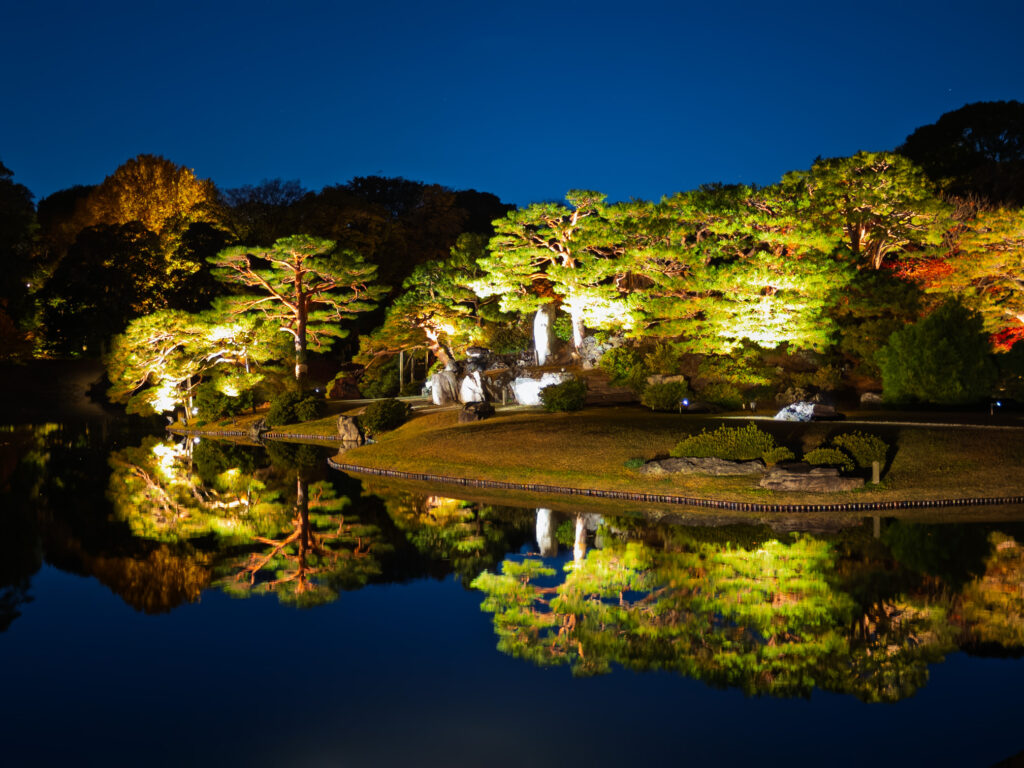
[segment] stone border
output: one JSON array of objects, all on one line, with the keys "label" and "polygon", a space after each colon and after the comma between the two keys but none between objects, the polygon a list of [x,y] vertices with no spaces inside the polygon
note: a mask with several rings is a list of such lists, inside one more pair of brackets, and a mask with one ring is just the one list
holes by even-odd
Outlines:
[{"label": "stone border", "polygon": [[736,502],[671,495],[598,490],[536,484],[526,484],[464,478],[372,468],[338,462],[328,457],[328,465],[340,471],[419,481],[433,482],[470,487],[534,492],[544,494],[571,495],[629,501],[681,505],[705,508],[753,512],[868,512],[901,509],[1012,504],[1024,504],[1024,496],[994,497],[913,501],[862,502],[824,504],[771,504],[755,502]]}]

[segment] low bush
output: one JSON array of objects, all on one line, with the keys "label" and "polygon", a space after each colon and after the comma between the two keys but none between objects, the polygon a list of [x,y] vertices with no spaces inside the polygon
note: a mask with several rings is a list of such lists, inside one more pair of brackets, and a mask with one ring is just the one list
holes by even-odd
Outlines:
[{"label": "low bush", "polygon": [[835,467],[848,472],[853,471],[854,467],[854,463],[850,456],[838,448],[823,447],[811,450],[804,455],[803,460],[809,464],[817,466],[824,466]]},{"label": "low bush", "polygon": [[403,424],[408,419],[409,409],[406,404],[393,398],[389,398],[374,402],[367,406],[364,412],[359,418],[366,433],[372,436],[395,429]]},{"label": "low bush", "polygon": [[832,446],[842,450],[852,458],[858,467],[865,469],[872,467],[872,462],[877,461],[881,466],[885,464],[888,449],[888,445],[881,439],[875,436],[855,431],[838,435],[832,438],[830,442]]},{"label": "low bush", "polygon": [[624,462],[624,466],[628,469],[638,469],[643,466],[646,462],[644,458],[638,457],[633,457],[628,459]]},{"label": "low bush", "polygon": [[549,412],[572,411],[581,410],[585,404],[586,394],[586,383],[580,379],[572,379],[567,381],[544,387],[540,392],[540,397],[543,407]]},{"label": "low bush", "polygon": [[795,459],[795,455],[792,450],[784,446],[778,446],[762,454],[762,458],[766,465],[771,466],[783,461],[790,461]]},{"label": "low bush", "polygon": [[700,398],[706,402],[720,407],[726,410],[739,410],[743,404],[743,396],[739,389],[733,385],[725,382],[713,382],[704,387],[700,394]]},{"label": "low bush", "polygon": [[267,427],[274,427],[294,423],[299,420],[296,411],[296,407],[303,398],[297,391],[287,390],[273,398],[266,419]]},{"label": "low bush", "polygon": [[254,407],[254,398],[252,390],[245,391],[234,397],[226,395],[218,389],[214,382],[207,382],[197,387],[195,402],[198,412],[198,423],[202,424],[238,414]]},{"label": "low bush", "polygon": [[657,411],[674,411],[679,409],[681,400],[691,394],[685,380],[652,384],[645,389],[641,398],[641,403],[652,410]]},{"label": "low bush", "polygon": [[645,361],[645,357],[639,349],[625,347],[617,347],[609,350],[603,354],[598,364],[601,370],[608,374],[613,385],[620,386],[627,386],[637,391],[642,390],[650,371]]},{"label": "low bush", "polygon": [[324,414],[326,405],[322,398],[315,396],[307,396],[295,404],[295,414],[298,421],[310,421],[321,418]]},{"label": "low bush", "polygon": [[761,431],[752,423],[743,428],[723,426],[713,432],[703,431],[696,435],[689,436],[676,445],[669,454],[674,457],[696,457],[701,458],[712,457],[730,460],[751,460],[763,457],[776,449],[775,439],[771,435]]}]

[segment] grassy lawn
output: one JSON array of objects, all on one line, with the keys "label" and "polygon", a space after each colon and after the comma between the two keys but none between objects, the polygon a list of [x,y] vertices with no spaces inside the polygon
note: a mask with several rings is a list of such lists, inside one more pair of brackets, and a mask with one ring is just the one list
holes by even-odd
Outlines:
[{"label": "grassy lawn", "polygon": [[[878,434],[890,444],[890,463],[880,485],[842,494],[780,493],[759,488],[756,477],[648,477],[624,466],[627,459],[664,457],[684,435],[719,426],[721,419],[688,415],[656,414],[638,407],[595,408],[575,413],[549,414],[531,410],[502,410],[488,421],[459,425],[454,410],[422,415],[393,432],[382,435],[377,443],[345,451],[343,461],[356,465],[473,478],[618,490],[631,490],[733,500],[790,503],[841,501],[914,500],[1024,494],[1024,430],[998,430],[882,425],[868,427],[837,422],[797,423],[758,421],[759,427],[774,434],[779,442],[804,450],[822,443],[832,433],[857,429]],[[741,426],[741,421],[729,420],[730,425]]]},{"label": "grassy lawn", "polygon": [[[399,429],[381,435],[376,443],[347,450],[339,460],[359,466],[520,483],[538,483],[586,488],[661,493],[727,500],[773,503],[823,503],[845,501],[927,500],[1024,494],[1024,429],[989,429],[967,426],[953,428],[922,425],[907,426],[881,423],[868,425],[833,422],[800,423],[757,420],[760,429],[773,433],[778,443],[790,446],[797,454],[824,443],[832,433],[860,430],[881,436],[890,446],[889,462],[880,485],[840,494],[830,494],[769,491],[758,487],[758,477],[649,477],[625,466],[628,459],[664,457],[682,437],[721,425],[742,426],[742,420],[695,415],[659,414],[637,406],[619,406],[556,414],[521,407],[499,408],[497,415],[483,422],[457,424],[457,410],[421,412]],[[320,420],[273,429],[294,442],[320,442],[335,438],[338,412],[358,412],[363,406],[332,404],[332,414]],[[247,429],[264,414],[252,414],[204,426],[200,431]]]}]

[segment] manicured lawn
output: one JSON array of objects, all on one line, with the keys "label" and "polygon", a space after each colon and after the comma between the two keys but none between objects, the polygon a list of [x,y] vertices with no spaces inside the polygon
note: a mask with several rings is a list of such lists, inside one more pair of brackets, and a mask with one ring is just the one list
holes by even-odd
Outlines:
[{"label": "manicured lawn", "polygon": [[[630,490],[735,500],[783,503],[955,498],[1024,494],[1024,430],[881,425],[867,426],[838,422],[801,424],[758,420],[758,426],[799,452],[818,445],[834,432],[858,430],[879,434],[893,447],[883,484],[844,494],[771,493],[757,486],[757,478],[669,477],[652,479],[624,466],[628,459],[665,456],[684,435],[718,427],[722,419],[689,415],[657,414],[638,407],[615,407],[552,415],[532,410],[504,410],[488,421],[459,425],[454,411],[421,415],[394,432],[383,434],[377,443],[346,451],[343,461],[367,467],[387,468],[460,477],[617,490]],[[743,421],[727,420],[730,425],[741,426]]]}]

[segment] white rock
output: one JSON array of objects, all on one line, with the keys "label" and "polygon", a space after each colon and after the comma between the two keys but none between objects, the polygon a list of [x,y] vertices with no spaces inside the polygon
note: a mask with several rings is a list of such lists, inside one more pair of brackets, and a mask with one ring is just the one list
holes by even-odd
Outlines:
[{"label": "white rock", "polygon": [[544,387],[568,380],[571,376],[566,373],[559,373],[549,372],[543,374],[540,379],[522,377],[514,379],[510,385],[515,398],[516,402],[523,405],[537,405],[541,404],[540,392]]},{"label": "white rock", "polygon": [[774,417],[775,420],[807,422],[811,421],[813,417],[815,404],[808,402],[797,402],[787,406],[778,412]]},{"label": "white rock", "polygon": [[436,405],[447,405],[458,401],[458,393],[456,375],[451,371],[445,370],[434,374],[430,380],[430,391],[432,402]]},{"label": "white rock", "polygon": [[459,400],[463,403],[485,401],[487,400],[481,374],[478,370],[467,375],[461,382],[459,390]]}]

